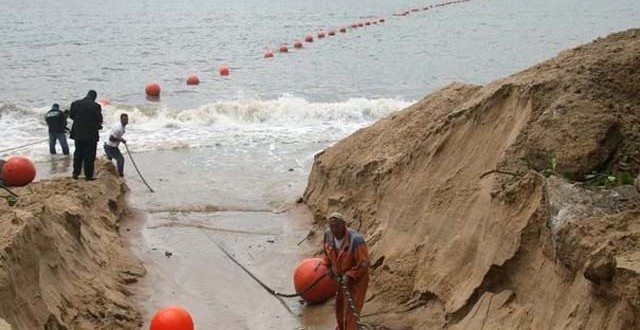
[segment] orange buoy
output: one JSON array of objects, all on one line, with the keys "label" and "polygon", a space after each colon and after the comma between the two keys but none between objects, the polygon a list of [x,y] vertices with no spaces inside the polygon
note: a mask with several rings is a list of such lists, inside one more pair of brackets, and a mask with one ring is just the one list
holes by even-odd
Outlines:
[{"label": "orange buoy", "polygon": [[159,96],[161,91],[160,86],[156,83],[153,82],[148,84],[145,87],[145,91],[146,95],[151,96],[155,96],[155,97]]},{"label": "orange buoy", "polygon": [[294,48],[301,49],[299,48],[303,48],[303,45],[301,41],[297,40],[295,40],[294,44]]},{"label": "orange buoy", "polygon": [[191,75],[187,78],[186,83],[188,85],[198,85],[200,82],[199,78],[195,75]]},{"label": "orange buoy", "polygon": [[224,65],[219,68],[219,74],[222,76],[228,76],[230,72],[230,70],[228,66]]},{"label": "orange buoy", "polygon": [[111,103],[110,99],[106,98],[104,98],[97,101],[97,103],[99,103],[103,106],[111,105]]},{"label": "orange buoy", "polygon": [[336,33],[335,30],[330,30],[328,33],[329,36],[335,36]]},{"label": "orange buoy", "polygon": [[325,38],[325,33],[323,32],[319,32],[317,35],[317,36],[319,39],[324,38]]},{"label": "orange buoy", "polygon": [[24,186],[32,182],[36,175],[36,170],[34,165],[28,158],[22,157],[11,157],[6,161],[2,167],[2,177],[5,185],[10,186]]},{"label": "orange buoy", "polygon": [[279,49],[280,52],[284,53],[288,52],[288,46],[284,44],[282,44]]},{"label": "orange buoy", "polygon": [[264,54],[264,58],[272,58],[274,55],[272,51],[270,50],[266,50]]},{"label": "orange buoy", "polygon": [[309,36],[306,36],[305,41],[306,42],[310,43],[313,42],[313,37],[311,35],[307,35]]},{"label": "orange buoy", "polygon": [[295,289],[297,293],[302,293],[301,297],[310,304],[321,303],[334,296],[337,289],[335,280],[325,276],[314,287],[314,288],[306,292],[303,292],[313,284],[316,280],[325,275],[327,271],[322,258],[310,258],[302,261],[297,265],[293,277]]},{"label": "orange buoy", "polygon": [[340,33],[346,33],[346,27],[341,27],[339,30]]},{"label": "orange buoy", "polygon": [[189,313],[184,309],[178,306],[169,306],[158,311],[153,317],[150,324],[150,330],[194,330],[194,323]]},{"label": "orange buoy", "polygon": [[385,19],[383,18],[379,19],[378,21],[381,23],[385,22]]}]

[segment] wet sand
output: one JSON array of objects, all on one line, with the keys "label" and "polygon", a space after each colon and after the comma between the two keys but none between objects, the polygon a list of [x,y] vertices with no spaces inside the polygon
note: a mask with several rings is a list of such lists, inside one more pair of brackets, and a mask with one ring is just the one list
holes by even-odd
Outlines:
[{"label": "wet sand", "polygon": [[[226,256],[218,244],[266,284],[279,292],[290,293],[294,291],[292,280],[293,270],[298,262],[318,251],[317,241],[296,244],[310,232],[311,216],[307,210],[293,202],[306,183],[306,169],[289,167],[281,163],[241,164],[215,162],[215,168],[209,167],[210,150],[176,150],[134,154],[135,161],[156,193],[150,193],[138,177],[127,158],[125,177],[130,188],[129,199],[133,211],[120,228],[124,242],[144,263],[147,273],[134,287],[135,298],[144,310],[145,328],[155,312],[168,305],[180,305],[190,311],[198,329],[334,329],[332,302],[317,306],[306,306],[297,298],[278,299],[271,295]],[[39,179],[52,176],[70,176],[71,161],[60,156],[47,163],[38,163]],[[240,166],[250,169],[242,173],[237,171]]]},{"label": "wet sand", "polygon": [[168,304],[182,305],[191,312],[198,326],[206,329],[223,328],[246,329],[299,329],[304,319],[306,329],[332,329],[331,324],[325,324],[326,315],[330,321],[332,313],[330,304],[314,309],[309,314],[297,298],[277,299],[267,292],[224,254],[217,244],[221,246],[256,276],[276,291],[289,293],[293,291],[291,276],[296,263],[310,253],[309,248],[296,248],[296,243],[307,235],[308,224],[293,221],[301,218],[299,213],[295,211],[280,214],[256,212],[164,213],[147,214],[137,212],[123,224],[123,236],[146,266],[148,274],[136,288],[140,301],[144,306],[148,321],[154,312]]}]

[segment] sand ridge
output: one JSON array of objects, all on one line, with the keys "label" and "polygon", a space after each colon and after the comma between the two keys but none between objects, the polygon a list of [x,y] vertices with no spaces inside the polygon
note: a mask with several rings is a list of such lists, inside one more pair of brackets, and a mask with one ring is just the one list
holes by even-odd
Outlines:
[{"label": "sand ridge", "polygon": [[[639,195],[628,180],[640,170],[640,30],[631,29],[561,53],[557,57],[519,73],[483,86],[452,84],[432,94],[412,106],[359,131],[316,155],[304,198],[321,226],[328,211],[341,210],[352,220],[351,225],[365,234],[373,258],[372,283],[364,313],[365,319],[383,329],[511,329],[592,328],[627,329],[640,326],[640,285],[638,216]],[[607,187],[596,187],[599,179]],[[578,209],[573,201],[584,202]]]},{"label": "sand ridge", "polygon": [[118,231],[120,218],[128,210],[125,202],[126,184],[118,178],[113,165],[100,159],[97,164],[97,180],[92,182],[68,179],[56,179],[37,182],[14,190],[20,197],[16,205],[10,206],[2,200],[0,204],[0,305],[0,315],[16,329],[135,329],[142,325],[141,315],[129,299],[130,293],[128,286],[145,273],[144,268],[122,245]]}]

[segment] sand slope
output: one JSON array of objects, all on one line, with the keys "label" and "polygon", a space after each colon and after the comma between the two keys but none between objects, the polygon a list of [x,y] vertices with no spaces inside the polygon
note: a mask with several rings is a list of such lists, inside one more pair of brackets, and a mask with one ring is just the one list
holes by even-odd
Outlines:
[{"label": "sand slope", "polygon": [[[432,94],[416,104],[350,136],[317,155],[304,197],[320,226],[329,211],[342,210],[352,219],[351,225],[366,235],[373,261],[372,286],[364,313],[366,321],[391,329],[555,329],[628,329],[640,326],[640,217],[638,195],[633,186],[625,185],[613,189],[595,188],[571,182],[588,178],[593,171],[606,179],[611,173],[619,184],[624,176],[638,173],[640,162],[640,30],[628,30],[560,54],[556,58],[485,86],[452,84]],[[542,174],[555,172],[548,180]]]},{"label": "sand slope", "polygon": [[144,273],[143,267],[122,248],[118,231],[118,224],[120,217],[126,209],[125,199],[126,185],[116,176],[112,165],[102,161],[97,169],[97,180],[92,182],[82,180],[60,179],[38,182],[13,190],[20,195],[19,203],[11,207],[2,198],[0,205],[0,316],[17,329],[138,329],[142,324],[140,315],[128,300],[127,284],[133,282]]}]

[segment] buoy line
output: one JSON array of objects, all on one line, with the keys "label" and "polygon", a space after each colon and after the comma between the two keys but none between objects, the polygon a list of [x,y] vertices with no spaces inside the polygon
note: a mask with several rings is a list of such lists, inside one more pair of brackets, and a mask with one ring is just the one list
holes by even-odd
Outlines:
[{"label": "buoy line", "polygon": [[[329,29],[326,33],[323,29],[316,34],[318,40],[324,39],[328,36],[337,36],[336,30],[342,33],[347,33],[347,26],[350,26],[353,31],[365,27],[370,27],[382,23],[386,23],[386,18],[380,18],[367,19],[366,21],[359,21],[351,24]],[[408,16],[413,13],[417,13],[423,11],[430,11],[436,8],[444,7],[449,5],[463,3],[471,1],[472,0],[455,0],[431,5],[423,7],[414,7],[399,13],[390,14],[391,16],[399,18]],[[160,86],[156,83],[148,83],[145,88],[145,92],[148,98],[153,101],[159,100],[160,92]],[[199,85],[200,81],[196,75],[192,75],[187,78],[186,82],[188,86],[192,86]],[[226,77],[230,75],[230,68],[226,65],[219,66],[219,76]],[[271,59],[275,57],[274,51],[267,47],[262,57],[266,59]],[[289,53],[288,43],[282,43],[277,49],[282,53]],[[304,48],[301,40],[295,39],[294,44],[294,48],[298,50]],[[314,43],[314,38],[312,34],[309,34],[302,39],[307,43]]]}]

